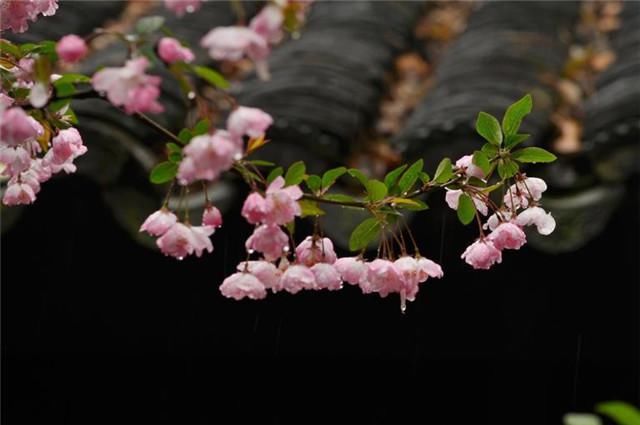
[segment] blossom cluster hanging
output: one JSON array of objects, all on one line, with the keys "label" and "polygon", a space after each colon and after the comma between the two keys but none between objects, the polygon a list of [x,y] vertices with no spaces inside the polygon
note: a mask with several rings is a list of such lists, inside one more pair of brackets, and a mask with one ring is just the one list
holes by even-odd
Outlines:
[{"label": "blossom cluster hanging", "polygon": [[[122,67],[104,67],[91,76],[54,73],[59,62],[73,63],[83,59],[89,52],[88,40],[110,33],[99,29],[85,39],[69,33],[57,42],[48,41],[18,45],[0,39],[2,86],[0,92],[0,176],[8,182],[1,202],[8,206],[34,203],[41,184],[60,170],[70,174],[76,170],[75,160],[88,151],[74,125],[78,122],[71,107],[74,98],[99,98],[157,130],[166,148],[167,159],[156,165],[149,176],[152,184],[168,184],[168,195],[179,187],[182,198],[190,186],[213,183],[226,173],[237,173],[250,189],[240,213],[255,230],[245,242],[247,256],[221,284],[220,292],[229,299],[262,299],[269,293],[284,291],[294,294],[304,290],[340,290],[344,282],[359,287],[364,294],[399,295],[403,312],[407,301],[415,301],[420,285],[430,278],[443,278],[442,266],[420,254],[415,237],[404,218],[405,212],[427,210],[423,195],[438,190],[464,226],[476,221],[479,235],[460,256],[474,269],[488,269],[503,260],[504,250],[519,250],[526,242],[525,228],[532,225],[542,236],[552,233],[556,224],[551,214],[542,209],[542,196],[547,188],[544,181],[521,172],[522,164],[554,161],[556,156],[539,147],[518,147],[529,135],[518,133],[522,121],[533,109],[532,97],[528,94],[507,109],[501,122],[489,114],[480,111],[475,128],[484,142],[477,149],[454,162],[445,157],[430,176],[421,160],[395,168],[379,179],[353,168],[337,167],[318,175],[308,173],[302,160],[286,168],[250,157],[269,141],[265,137],[274,119],[264,110],[236,105],[222,126],[213,126],[205,109],[194,105],[207,99],[199,94],[197,79],[223,92],[230,84],[215,69],[193,63],[196,58],[189,46],[172,37],[154,35],[165,25],[161,17],[147,17],[138,22],[135,35],[117,34],[128,46],[130,55]],[[271,45],[280,41],[293,16],[301,23],[309,2],[278,1],[264,7],[246,27],[214,28],[201,41],[215,60],[236,60],[246,56],[256,61],[259,73]],[[196,224],[191,222],[187,211],[171,210],[166,201],[142,223],[140,230],[154,237],[161,253],[179,259],[214,251],[215,230],[224,224],[221,212],[206,199],[206,208]],[[200,116],[175,135],[146,115],[162,113],[160,77],[153,74],[154,63],[166,66],[178,83],[186,100]],[[352,231],[348,245],[354,255],[338,258],[332,241],[322,233],[323,203],[362,209],[370,215]],[[55,11],[56,2],[0,0],[0,10],[18,10],[11,18],[2,17],[2,30],[25,31],[29,19]],[[197,10],[201,6],[198,0],[166,0],[166,6],[179,15]],[[339,179],[353,179],[360,185],[360,192],[348,195],[331,190]],[[295,220],[312,219],[315,227],[310,235],[295,235]],[[153,44],[154,49],[141,48]]]}]

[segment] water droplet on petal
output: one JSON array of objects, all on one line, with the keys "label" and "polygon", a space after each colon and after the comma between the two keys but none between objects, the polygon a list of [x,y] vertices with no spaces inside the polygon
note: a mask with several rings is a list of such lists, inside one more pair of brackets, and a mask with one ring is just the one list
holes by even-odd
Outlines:
[{"label": "water droplet on petal", "polygon": [[250,249],[247,251],[250,255],[251,254],[255,253],[255,250],[254,249]]},{"label": "water droplet on petal", "polygon": [[405,314],[406,310],[406,295],[403,290],[400,294],[400,298],[401,302],[400,307],[402,315],[403,314]]},{"label": "water droplet on petal", "polygon": [[241,158],[243,157],[242,153],[237,153],[234,155],[234,159],[237,160],[243,159]]},{"label": "water droplet on petal", "polygon": [[192,5],[188,5],[185,9],[187,13],[193,13],[195,11],[195,7]]},{"label": "water droplet on petal", "polygon": [[287,245],[283,247],[283,250],[284,252],[288,252],[290,248],[289,247],[288,245]]},{"label": "water droplet on petal", "polygon": [[189,91],[187,95],[188,99],[195,99],[196,95],[196,93],[192,91]]}]

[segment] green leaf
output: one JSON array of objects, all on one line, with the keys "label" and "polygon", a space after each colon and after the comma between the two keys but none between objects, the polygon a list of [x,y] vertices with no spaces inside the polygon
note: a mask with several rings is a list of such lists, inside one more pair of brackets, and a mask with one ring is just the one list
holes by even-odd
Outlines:
[{"label": "green leaf", "polygon": [[400,176],[408,166],[407,164],[403,164],[386,174],[384,181],[385,184],[391,193],[393,188],[396,184]]},{"label": "green leaf", "polygon": [[599,413],[610,417],[615,420],[616,423],[620,425],[640,425],[640,410],[628,403],[620,401],[609,401],[597,404],[595,410]]},{"label": "green leaf", "polygon": [[164,24],[165,18],[161,16],[149,16],[140,19],[137,23],[135,29],[138,34],[146,34],[151,33],[161,28]]},{"label": "green leaf", "polygon": [[505,180],[515,175],[519,171],[519,167],[517,163],[508,159],[499,160],[498,165],[498,173],[501,179]]},{"label": "green leaf", "polygon": [[22,57],[22,53],[20,48],[7,40],[1,39],[0,42],[0,52],[3,53],[10,54],[8,55],[15,57],[13,58],[19,59]]},{"label": "green leaf", "polygon": [[525,163],[547,163],[555,161],[558,158],[553,154],[544,149],[536,147],[527,147],[511,153],[511,157],[515,160]]},{"label": "green leaf", "polygon": [[298,161],[290,165],[287,171],[285,177],[285,186],[297,185],[301,183],[305,177],[306,167],[303,161]]},{"label": "green leaf", "polygon": [[178,135],[178,139],[184,144],[186,144],[190,141],[193,136],[190,130],[186,128],[185,128],[180,131]]},{"label": "green leaf", "polygon": [[77,84],[78,83],[91,83],[91,77],[82,74],[72,73],[68,73],[70,74],[65,74],[60,78],[53,82],[53,85],[56,86],[67,83]]},{"label": "green leaf", "polygon": [[301,217],[314,216],[320,216],[326,214],[323,210],[319,208],[317,202],[310,200],[303,199],[298,201],[301,208]]},{"label": "green leaf", "polygon": [[272,162],[263,160],[251,160],[247,162],[255,166],[263,166],[270,167],[276,165]]},{"label": "green leaf", "polygon": [[216,71],[208,67],[199,65],[195,65],[191,67],[194,73],[215,87],[223,89],[227,88],[230,86],[229,82],[225,79],[223,75]]},{"label": "green leaf", "polygon": [[197,136],[202,135],[208,133],[211,125],[211,122],[207,119],[203,119],[199,121],[198,121],[194,127],[192,131],[193,136]]},{"label": "green leaf", "polygon": [[531,136],[528,134],[515,134],[507,136],[506,137],[504,145],[506,148],[510,149],[514,147],[529,138]]},{"label": "green leaf", "polygon": [[474,203],[470,196],[466,194],[462,194],[459,198],[458,204],[457,213],[458,218],[462,224],[466,225],[470,223],[474,220],[476,209]]},{"label": "green leaf", "polygon": [[472,163],[480,168],[483,172],[486,177],[491,168],[490,162],[487,156],[484,152],[480,151],[475,151],[472,159]]},{"label": "green leaf", "polygon": [[427,204],[417,199],[399,198],[392,198],[391,201],[396,208],[404,209],[414,211],[420,211],[425,210],[429,208]]},{"label": "green leaf", "polygon": [[322,187],[322,180],[320,176],[316,175],[308,175],[305,181],[308,188],[314,193],[319,191]]},{"label": "green leaf", "polygon": [[421,172],[419,176],[420,180],[424,183],[426,184],[427,183],[430,181],[430,177],[428,173],[424,172]]},{"label": "green leaf", "polygon": [[170,181],[174,179],[176,175],[179,166],[175,163],[169,162],[161,162],[155,166],[152,170],[150,174],[150,181],[155,184],[162,184]]},{"label": "green leaf", "polygon": [[374,240],[379,233],[381,228],[379,221],[375,218],[368,218],[359,224],[352,232],[349,241],[349,249],[352,251],[358,251],[367,247],[370,242]]},{"label": "green leaf", "polygon": [[382,200],[386,196],[388,191],[386,185],[378,180],[372,179],[367,182],[366,187],[368,194],[368,199],[374,202]]},{"label": "green leaf", "polygon": [[179,164],[182,160],[182,154],[180,153],[170,153],[168,156],[169,161],[173,163]]},{"label": "green leaf", "polygon": [[422,170],[424,164],[422,159],[420,159],[411,165],[398,181],[398,186],[400,193],[404,193],[410,190],[417,181]]},{"label": "green leaf", "polygon": [[358,169],[354,168],[352,168],[348,170],[349,175],[350,175],[355,178],[365,187],[366,187],[368,180],[368,179],[364,173]]},{"label": "green leaf", "polygon": [[62,110],[64,108],[68,108],[71,102],[71,99],[57,99],[59,100],[54,100],[50,102],[48,107],[51,112],[58,112]]},{"label": "green leaf", "polygon": [[494,145],[499,146],[502,142],[502,133],[500,125],[497,119],[491,115],[481,111],[478,115],[476,122],[476,129],[479,135],[480,135],[489,142]]},{"label": "green leaf", "polygon": [[182,159],[182,148],[178,145],[174,143],[167,143],[166,145],[168,152],[168,157],[170,162],[179,163]]},{"label": "green leaf", "polygon": [[527,94],[522,98],[508,107],[502,121],[502,126],[505,136],[513,135],[517,133],[524,117],[531,112],[533,104],[531,95]]},{"label": "green leaf", "polygon": [[64,84],[59,84],[55,85],[56,96],[60,98],[72,96],[76,91],[76,90],[73,84],[69,83],[62,83]]},{"label": "green leaf", "polygon": [[473,177],[473,176],[468,179],[468,184],[472,186],[481,188],[486,187],[486,182],[476,177]]},{"label": "green leaf", "polygon": [[453,175],[452,164],[450,158],[444,158],[438,166],[434,176],[435,183],[444,183],[451,179]]},{"label": "green leaf", "polygon": [[347,172],[347,169],[344,167],[336,167],[338,168],[331,169],[327,171],[323,174],[321,183],[323,190],[330,188],[335,182],[338,178]]},{"label": "green leaf", "polygon": [[499,148],[489,143],[486,143],[482,146],[481,151],[489,158],[495,157],[498,154]]},{"label": "green leaf", "polygon": [[338,202],[356,202],[356,199],[350,196],[342,194],[325,194],[322,199],[325,199]]},{"label": "green leaf", "polygon": [[267,183],[270,183],[278,177],[282,175],[284,171],[283,167],[280,166],[275,168],[268,174],[267,179]]}]

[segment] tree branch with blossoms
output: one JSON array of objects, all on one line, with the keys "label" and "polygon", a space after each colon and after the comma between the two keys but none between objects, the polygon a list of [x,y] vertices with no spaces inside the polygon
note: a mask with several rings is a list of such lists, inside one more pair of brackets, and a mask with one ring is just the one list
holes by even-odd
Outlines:
[{"label": "tree branch with blossoms", "polygon": [[[407,302],[415,300],[420,284],[431,278],[442,278],[442,266],[420,255],[414,235],[406,222],[405,214],[429,209],[421,196],[439,190],[464,226],[476,222],[479,235],[460,256],[475,269],[488,269],[501,261],[504,250],[518,250],[527,242],[523,228],[533,226],[544,236],[555,230],[555,219],[541,207],[541,198],[547,187],[544,181],[521,172],[522,164],[554,162],[556,156],[540,148],[519,146],[529,135],[518,133],[523,120],[534,106],[529,94],[508,107],[501,121],[481,111],[476,120],[476,131],[484,141],[477,150],[453,162],[445,157],[430,176],[424,169],[423,159],[391,169],[382,179],[371,178],[357,168],[336,167],[318,175],[309,173],[304,162],[298,161],[285,168],[253,157],[269,141],[265,138],[274,118],[261,109],[235,105],[222,129],[211,126],[210,108],[195,108],[200,120],[175,134],[147,115],[164,112],[160,99],[160,77],[146,72],[157,62],[166,67],[180,87],[188,105],[206,100],[198,94],[196,80],[201,80],[224,93],[229,84],[214,68],[193,64],[194,55],[189,47],[173,37],[154,37],[164,26],[162,17],[147,17],[139,21],[134,34],[114,34],[128,46],[129,57],[123,66],[102,68],[92,76],[70,73],[54,74],[60,62],[75,63],[88,55],[87,40],[110,34],[99,29],[84,39],[71,33],[60,40],[18,45],[0,40],[2,87],[0,95],[0,173],[8,182],[2,201],[7,206],[33,203],[42,183],[59,171],[76,172],[74,160],[88,151],[79,132],[73,127],[78,121],[71,104],[78,98],[99,98],[154,129],[164,140],[166,159],[155,166],[149,176],[151,183],[169,186],[163,204],[142,223],[140,230],[158,238],[155,243],[163,254],[180,259],[213,251],[212,235],[223,223],[222,213],[207,199],[203,216],[193,224],[186,211],[170,209],[168,199],[176,191],[183,200],[191,187],[214,182],[227,173],[238,174],[250,190],[240,213],[255,230],[245,243],[247,256],[221,284],[220,292],[229,299],[263,299],[269,291],[340,290],[345,282],[359,287],[363,293],[399,294],[402,312]],[[246,56],[255,61],[257,74],[268,79],[266,60],[271,46],[281,41],[286,31],[298,30],[309,2],[281,1],[266,5],[247,27],[214,28],[200,40],[213,59],[234,61]],[[337,258],[332,241],[323,235],[319,217],[323,215],[323,203],[361,209],[370,215],[352,230],[349,240],[352,257]],[[179,15],[199,8],[199,1],[166,0],[166,4]],[[333,186],[341,179],[353,179],[360,187],[356,195],[337,193]],[[310,235],[295,235],[296,219],[313,219],[314,229]],[[2,29],[25,30],[26,22],[2,21]],[[376,252],[370,261],[367,252]]]}]

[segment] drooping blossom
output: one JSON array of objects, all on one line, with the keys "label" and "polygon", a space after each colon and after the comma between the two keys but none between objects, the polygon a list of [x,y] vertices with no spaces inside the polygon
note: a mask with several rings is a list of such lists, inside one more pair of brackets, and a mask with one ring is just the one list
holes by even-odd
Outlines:
[{"label": "drooping blossom", "polygon": [[477,240],[469,246],[467,248],[461,256],[469,265],[476,269],[488,269],[495,263],[501,263],[502,259],[502,252],[494,246],[493,242],[486,238],[482,238]]},{"label": "drooping blossom", "polygon": [[315,239],[309,236],[295,248],[296,256],[297,261],[310,267],[317,263],[326,263],[331,264],[335,263],[337,257],[335,253],[332,241],[327,238],[321,238]]},{"label": "drooping blossom", "polygon": [[214,206],[207,206],[203,212],[202,224],[206,226],[210,226],[216,228],[221,227],[223,222],[222,215],[218,208]]},{"label": "drooping blossom", "polygon": [[164,108],[156,101],[160,94],[161,77],[148,75],[144,71],[150,66],[148,60],[144,57],[127,60],[124,67],[107,67],[95,73],[92,79],[93,88],[100,93],[105,93],[108,100],[115,106],[123,106],[127,114],[150,112],[155,113],[163,112]]},{"label": "drooping blossom", "polygon": [[30,204],[34,202],[36,197],[33,188],[29,184],[16,182],[8,185],[3,196],[2,200],[4,204],[9,206]]},{"label": "drooping blossom", "polygon": [[192,51],[188,48],[181,45],[179,41],[171,37],[162,37],[158,43],[158,54],[161,59],[167,63],[171,64],[180,61],[188,63],[192,62],[195,57]]},{"label": "drooping blossom", "polygon": [[315,289],[339,290],[342,289],[342,280],[340,274],[333,265],[325,263],[317,263],[310,268],[315,278]]},{"label": "drooping blossom", "polygon": [[252,299],[262,299],[266,297],[266,290],[264,285],[260,280],[250,273],[238,272],[226,278],[220,286],[220,291],[225,297],[240,300],[246,297]]},{"label": "drooping blossom", "polygon": [[395,292],[399,292],[403,289],[404,281],[402,274],[391,261],[378,258],[370,263],[367,278],[372,290],[379,293],[381,297],[385,297],[390,293]]},{"label": "drooping blossom", "polygon": [[202,0],[164,0],[165,7],[179,17],[183,16],[186,13],[192,13],[196,11],[200,8]]},{"label": "drooping blossom", "polygon": [[51,16],[55,13],[58,7],[57,0],[0,0],[0,32],[10,29],[15,33],[22,33],[28,29],[28,21],[36,21],[38,15]]},{"label": "drooping blossom", "polygon": [[555,220],[552,215],[540,207],[536,206],[525,209],[515,218],[515,222],[520,226],[526,226],[535,225],[539,234],[547,236],[555,230],[556,224]]},{"label": "drooping blossom", "polygon": [[484,229],[489,229],[493,231],[503,222],[510,221],[512,214],[510,210],[502,209],[498,212],[500,213],[495,213],[489,216],[486,222],[483,226]]},{"label": "drooping blossom", "polygon": [[268,43],[273,44],[279,43],[282,40],[283,36],[282,26],[284,22],[284,15],[282,9],[275,5],[270,4],[262,8],[258,14],[250,21],[249,27],[256,33],[265,39]]},{"label": "drooping blossom", "polygon": [[[445,196],[445,200],[450,208],[456,210],[458,209],[459,199],[463,192],[459,189],[451,190],[447,188]],[[481,199],[472,193],[470,196],[478,212],[479,212],[483,215],[487,215],[488,211],[487,204]]]},{"label": "drooping blossom", "polygon": [[428,277],[438,278],[442,278],[444,273],[440,265],[429,259],[424,257],[417,258],[418,270],[421,279],[425,279]]},{"label": "drooping blossom", "polygon": [[189,226],[179,222],[169,228],[156,242],[157,245],[164,254],[168,256],[172,256],[178,259],[182,259],[188,255],[195,253],[199,257],[205,249],[210,253],[213,249],[209,236],[213,233],[214,229],[207,226]]},{"label": "drooping blossom", "polygon": [[147,218],[141,226],[139,230],[140,232],[144,231],[153,236],[160,236],[167,232],[173,225],[177,223],[177,218],[175,214],[166,208],[162,208],[156,211],[149,216]]},{"label": "drooping blossom", "polygon": [[246,56],[253,60],[264,60],[268,55],[270,51],[267,41],[253,30],[247,27],[233,26],[228,27],[218,27],[211,30],[202,38],[200,43],[202,47],[208,49],[209,56],[215,60],[225,60],[236,61]]},{"label": "drooping blossom", "polygon": [[358,257],[343,257],[337,259],[333,265],[339,272],[343,280],[353,285],[358,285],[367,278],[368,270],[368,264]]},{"label": "drooping blossom", "polygon": [[251,236],[247,240],[245,244],[246,249],[250,251],[256,251],[261,252],[267,261],[272,261],[277,259],[289,248],[287,236],[278,225],[269,225],[265,224],[256,228]]},{"label": "drooping blossom", "polygon": [[505,222],[497,226],[494,231],[489,234],[488,239],[493,242],[495,248],[499,250],[506,249],[512,249],[516,250],[523,246],[526,242],[526,236],[521,227],[511,222]]},{"label": "drooping blossom", "polygon": [[455,164],[457,167],[462,169],[467,176],[471,177],[475,177],[479,179],[484,179],[485,175],[481,168],[473,164],[473,155],[465,155],[457,160]]},{"label": "drooping blossom", "polygon": [[263,137],[266,131],[273,122],[273,118],[265,112],[257,108],[255,108],[240,106],[233,111],[229,116],[227,120],[227,129],[233,138],[240,138],[245,135],[254,138]]},{"label": "drooping blossom", "polygon": [[74,63],[84,58],[88,52],[88,47],[84,39],[74,34],[69,34],[61,38],[56,45],[56,52],[62,60],[68,63]]},{"label": "drooping blossom", "polygon": [[215,228],[211,226],[189,226],[191,233],[193,251],[197,257],[200,257],[205,250],[210,253],[213,251],[213,246],[210,237],[214,232]]},{"label": "drooping blossom", "polygon": [[542,179],[534,177],[526,177],[523,179],[518,181],[510,187],[504,197],[504,202],[509,208],[528,207],[530,200],[537,201],[541,199],[542,195],[547,189],[546,182]]},{"label": "drooping blossom", "polygon": [[297,185],[292,185],[284,188],[285,182],[284,177],[280,176],[271,182],[266,191],[265,214],[264,222],[268,224],[277,225],[283,225],[293,221],[296,216],[300,216],[301,212],[301,208],[297,201],[302,197],[303,193]]},{"label": "drooping blossom", "polygon": [[303,265],[291,265],[286,269],[281,278],[280,284],[283,289],[290,293],[294,294],[303,289],[315,289],[316,285],[315,276],[313,272],[307,267]]},{"label": "drooping blossom", "polygon": [[280,281],[283,272],[272,263],[267,261],[248,261],[246,262],[241,262],[237,267],[237,271],[244,271],[249,273],[256,277],[264,286],[265,288],[270,289],[274,292],[276,292],[282,289]]},{"label": "drooping blossom", "polygon": [[78,157],[86,153],[87,149],[83,142],[81,135],[75,128],[71,128],[60,130],[57,136],[52,139],[52,145],[44,158],[44,164],[49,167],[54,174],[63,170],[67,173],[72,173],[76,171],[76,167],[73,161]]},{"label": "drooping blossom", "polygon": [[403,256],[393,262],[394,267],[402,277],[402,284],[398,289],[398,290],[403,298],[412,302],[418,292],[418,284],[427,280],[428,276],[421,272],[420,267],[416,258],[408,256]]},{"label": "drooping blossom", "polygon": [[194,137],[183,150],[183,159],[180,164],[177,174],[177,177],[181,185],[187,185],[197,180],[215,180],[221,173],[230,169],[238,153],[237,145],[231,141],[227,132],[222,130],[218,130],[212,135],[207,134]]},{"label": "drooping blossom", "polygon": [[251,192],[253,193],[249,194],[244,203],[241,213],[244,218],[251,224],[258,224],[263,222],[265,218],[266,214],[266,201],[263,196],[256,192]]},{"label": "drooping blossom", "polygon": [[43,128],[34,118],[30,116],[20,107],[11,107],[3,112],[0,118],[0,146],[15,147],[34,140],[44,132]]}]

